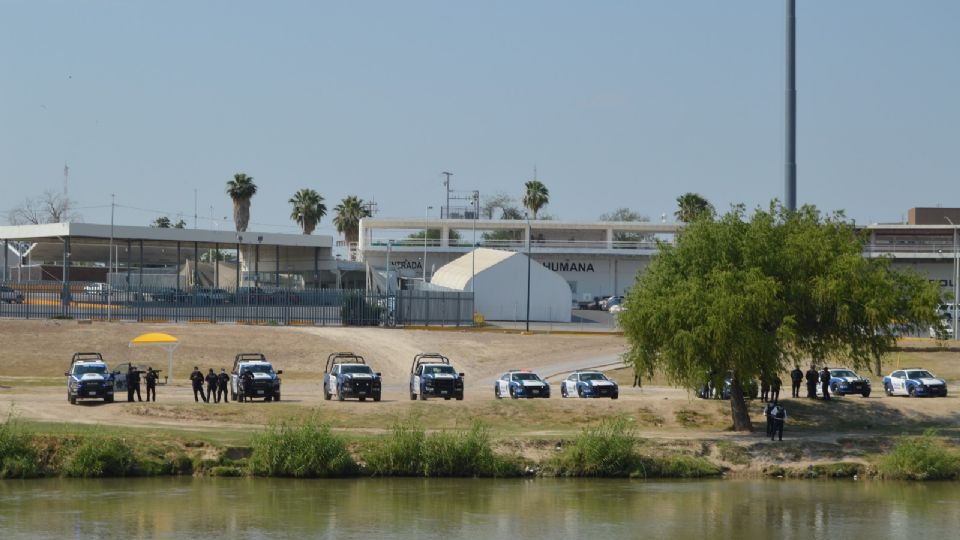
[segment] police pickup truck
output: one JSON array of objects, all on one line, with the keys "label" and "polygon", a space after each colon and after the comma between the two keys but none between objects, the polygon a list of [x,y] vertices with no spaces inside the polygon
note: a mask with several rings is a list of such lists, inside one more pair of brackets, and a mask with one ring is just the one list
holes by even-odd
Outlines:
[{"label": "police pickup truck", "polygon": [[80,352],[74,354],[71,360],[69,371],[65,372],[67,379],[67,398],[70,404],[74,404],[81,399],[101,399],[108,404],[114,401],[114,374],[110,372],[100,353],[92,352]]},{"label": "police pickup truck", "polygon": [[410,382],[410,400],[416,400],[418,396],[421,401],[427,400],[428,397],[441,397],[446,400],[453,398],[457,400],[462,400],[464,396],[464,373],[459,373],[451,366],[448,358],[438,353],[420,353],[415,356],[411,367]]},{"label": "police pickup truck", "polygon": [[373,371],[362,356],[349,352],[337,352],[329,355],[327,360],[324,375],[323,388],[324,400],[330,400],[334,394],[340,402],[348,397],[365,401],[369,396],[375,401],[381,401],[382,384],[381,373]]},{"label": "police pickup truck", "polygon": [[263,353],[241,353],[236,355],[234,363],[231,371],[230,384],[231,397],[236,401],[242,402],[246,400],[259,399],[266,401],[280,401],[281,393],[281,380],[279,376],[284,372],[280,370],[275,371],[271,363],[267,361]]}]

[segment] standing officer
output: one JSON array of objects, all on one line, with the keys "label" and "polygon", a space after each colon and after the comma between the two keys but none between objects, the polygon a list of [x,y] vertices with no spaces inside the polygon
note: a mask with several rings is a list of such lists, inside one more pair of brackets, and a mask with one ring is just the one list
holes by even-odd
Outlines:
[{"label": "standing officer", "polygon": [[145,376],[147,396],[147,402],[151,401],[151,395],[153,401],[156,402],[156,386],[158,375],[153,369],[149,366]]},{"label": "standing officer", "polygon": [[831,376],[831,374],[826,365],[820,373],[820,377],[821,389],[823,396],[823,400],[830,400],[829,387]]},{"label": "standing officer", "polygon": [[239,382],[243,390],[243,392],[239,394],[239,401],[243,402],[249,395],[252,390],[253,382],[254,379],[253,374],[250,370],[245,370],[241,373]]},{"label": "standing officer", "polygon": [[207,385],[207,389],[206,402],[209,402],[212,397],[216,401],[214,402],[219,402],[219,398],[217,394],[219,380],[216,374],[214,373],[213,368],[209,368],[208,373],[205,378]]},{"label": "standing officer", "polygon": [[802,371],[800,370],[799,365],[795,365],[795,369],[791,371],[790,375],[792,384],[792,398],[798,398],[801,384],[804,375]]},{"label": "standing officer", "polygon": [[769,377],[765,372],[761,372],[760,383],[760,390],[761,402],[767,402],[769,397],[770,387],[770,381]]},{"label": "standing officer", "polygon": [[778,374],[773,374],[770,380],[770,394],[769,399],[776,403],[779,399],[779,394],[782,384],[782,380],[780,379]]},{"label": "standing officer", "polygon": [[137,401],[142,401],[140,390],[140,375],[135,366],[129,365],[126,377],[127,390],[128,398],[128,402],[133,402],[134,393],[136,393]]},{"label": "standing officer", "polygon": [[225,371],[225,369],[221,368],[221,371],[218,377],[218,388],[217,401],[219,402],[221,396],[224,403],[228,403],[228,395],[227,390],[229,383],[229,375]]},{"label": "standing officer", "polygon": [[772,436],[773,430],[773,410],[776,404],[772,401],[768,401],[764,407],[763,414],[766,421],[766,436]]},{"label": "standing officer", "polygon": [[807,390],[807,397],[815,400],[817,396],[816,391],[816,385],[819,378],[819,375],[814,365],[811,365],[810,369],[805,374]]},{"label": "standing officer", "polygon": [[783,430],[786,417],[787,417],[785,409],[783,406],[775,402],[771,412],[772,418],[771,441],[774,441],[775,435],[779,436],[779,440],[782,441]]},{"label": "standing officer", "polygon": [[[207,397],[204,393],[203,387],[204,377],[196,365],[190,375],[195,401],[199,402],[200,400],[207,401]],[[199,392],[199,398],[197,397]]]}]

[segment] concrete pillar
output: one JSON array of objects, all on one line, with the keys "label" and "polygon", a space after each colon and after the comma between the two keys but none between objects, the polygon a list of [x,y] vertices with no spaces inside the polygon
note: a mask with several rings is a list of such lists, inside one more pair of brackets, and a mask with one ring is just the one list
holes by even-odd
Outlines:
[{"label": "concrete pillar", "polygon": [[178,292],[181,288],[180,275],[181,253],[181,242],[177,240],[176,245],[176,288]]},{"label": "concrete pillar", "polygon": [[236,249],[236,265],[235,276],[236,280],[235,289],[241,287],[241,245],[237,242]]},{"label": "concrete pillar", "polygon": [[275,247],[275,287],[279,288],[280,284],[280,247],[278,243]]},{"label": "concrete pillar", "polygon": [[215,248],[213,254],[214,274],[214,287],[219,289],[219,243],[215,243]]},{"label": "concrete pillar", "polygon": [[259,243],[255,245],[254,254],[254,286],[259,288],[259,250],[260,246]]},{"label": "concrete pillar", "polygon": [[319,254],[320,248],[315,246],[314,251],[314,263],[313,267],[314,285],[315,290],[320,288],[319,281]]},{"label": "concrete pillar", "polygon": [[3,267],[3,281],[9,281],[8,271],[9,263],[8,265],[9,244],[8,240],[4,238],[3,246],[3,250],[4,254],[3,259],[4,262]]},{"label": "concrete pillar", "polygon": [[199,249],[198,242],[194,241],[194,262],[193,283],[193,287],[196,288],[199,284]]},{"label": "concrete pillar", "polygon": [[139,242],[139,252],[138,275],[138,289],[142,295],[143,285],[143,281],[144,253],[144,244],[142,238]]},{"label": "concrete pillar", "polygon": [[606,228],[606,245],[607,249],[613,249],[614,233],[613,228]]},{"label": "concrete pillar", "polygon": [[440,247],[445,248],[449,246],[449,234],[450,230],[448,226],[444,225],[441,228],[440,243]]}]

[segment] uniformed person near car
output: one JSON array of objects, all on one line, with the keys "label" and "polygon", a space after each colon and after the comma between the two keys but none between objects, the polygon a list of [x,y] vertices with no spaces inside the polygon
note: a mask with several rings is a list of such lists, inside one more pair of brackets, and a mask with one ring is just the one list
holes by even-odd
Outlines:
[{"label": "uniformed person near car", "polygon": [[824,400],[830,400],[831,398],[829,392],[829,385],[831,377],[831,374],[826,366],[825,366],[819,375],[820,377],[821,389]]},{"label": "uniformed person near car", "polygon": [[207,385],[207,391],[206,402],[209,402],[212,397],[215,402],[219,402],[219,398],[217,394],[219,380],[212,367],[210,368],[205,378]]},{"label": "uniformed person near car", "polygon": [[253,382],[254,378],[253,373],[249,370],[244,370],[240,377],[240,384],[242,385],[243,391],[239,396],[239,401],[244,401],[245,397],[250,395],[253,387]]},{"label": "uniformed person near car", "polygon": [[782,381],[777,374],[773,374],[770,379],[770,392],[769,399],[775,402],[779,402],[779,395],[782,384]]},{"label": "uniformed person near car", "polygon": [[204,392],[203,388],[204,376],[196,365],[190,375],[195,401],[207,401],[207,397]]},{"label": "uniformed person near car", "polygon": [[228,403],[228,395],[227,391],[229,383],[229,375],[226,373],[224,368],[221,368],[221,372],[218,376],[218,386],[217,403],[222,399],[224,403]]},{"label": "uniformed person near car", "polygon": [[772,429],[770,434],[772,442],[777,436],[781,442],[782,441],[784,425],[787,415],[784,407],[775,401],[774,406],[771,412],[772,422]]},{"label": "uniformed person near car", "polygon": [[819,379],[819,375],[814,365],[811,365],[810,369],[805,374],[807,390],[807,397],[812,399],[816,399],[817,395],[816,388],[817,383]]},{"label": "uniformed person near car", "polygon": [[776,404],[772,401],[768,401],[764,407],[763,414],[766,421],[766,435],[771,436],[773,432],[773,417],[772,412]]},{"label": "uniformed person near car", "polygon": [[126,378],[128,398],[128,402],[132,402],[134,401],[133,397],[135,392],[138,401],[142,401],[140,390],[140,374],[133,365],[129,365]]},{"label": "uniformed person near car", "polygon": [[804,375],[802,371],[800,370],[799,365],[795,365],[795,369],[791,371],[790,375],[792,384],[792,398],[798,398],[799,396],[800,388]]},{"label": "uniformed person near car", "polygon": [[761,373],[760,382],[760,392],[761,402],[768,402],[769,400],[770,385],[769,376],[765,373]]},{"label": "uniformed person near car", "polygon": [[152,401],[156,402],[156,385],[158,378],[158,373],[151,368],[153,367],[149,367],[145,375],[147,398],[147,402],[151,401],[152,396]]}]

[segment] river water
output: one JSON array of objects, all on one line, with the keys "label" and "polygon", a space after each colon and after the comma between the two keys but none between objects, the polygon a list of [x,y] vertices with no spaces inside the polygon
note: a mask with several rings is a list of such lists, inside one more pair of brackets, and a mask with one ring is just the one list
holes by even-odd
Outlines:
[{"label": "river water", "polygon": [[5,539],[132,538],[202,539],[319,538],[415,538],[419,540],[457,538],[668,538],[672,540],[722,538],[768,539],[953,538],[960,536],[960,483],[901,483],[870,481],[705,480],[701,481],[558,480],[396,479],[308,480],[202,478],[0,481],[0,537]]}]

